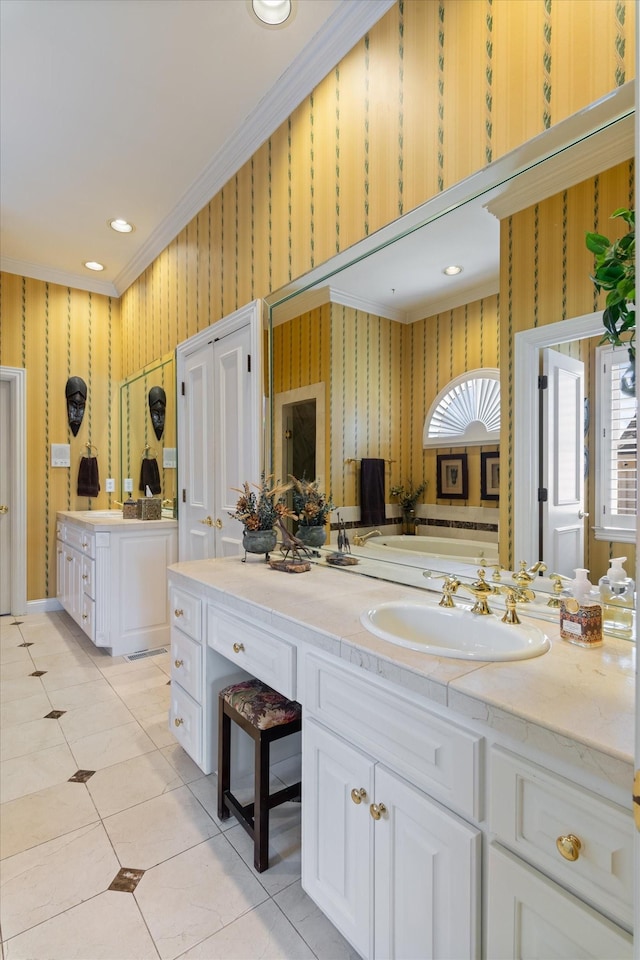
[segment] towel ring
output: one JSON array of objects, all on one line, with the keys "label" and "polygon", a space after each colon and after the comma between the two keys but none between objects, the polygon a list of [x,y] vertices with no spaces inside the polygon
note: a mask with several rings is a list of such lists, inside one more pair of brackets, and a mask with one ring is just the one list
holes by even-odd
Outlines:
[{"label": "towel ring", "polygon": [[88,442],[84,444],[87,449],[88,453],[89,456],[92,450],[94,450],[97,456],[98,450],[98,448],[94,445]]},{"label": "towel ring", "polygon": [[148,444],[145,445],[143,452],[143,456],[149,458],[153,457],[157,457],[157,451]]}]

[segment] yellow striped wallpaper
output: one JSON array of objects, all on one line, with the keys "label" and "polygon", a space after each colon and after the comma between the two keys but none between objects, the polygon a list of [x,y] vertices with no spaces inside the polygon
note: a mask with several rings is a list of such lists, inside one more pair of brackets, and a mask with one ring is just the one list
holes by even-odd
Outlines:
[{"label": "yellow striped wallpaper", "polygon": [[[28,600],[54,595],[55,510],[76,504],[69,479],[49,467],[49,440],[64,438],[67,427],[60,410],[67,372],[91,378],[91,425],[86,421],[72,446],[74,465],[89,434],[99,450],[101,476],[118,475],[114,396],[118,382],[173,350],[177,344],[247,302],[275,290],[515,147],[635,76],[633,0],[398,0],[379,23],[357,44],[127,290],[117,301],[5,274],[2,280],[2,363],[27,367],[29,382],[28,428],[29,514]],[[345,418],[343,442],[361,449],[363,436],[387,445],[383,427],[354,418]],[[420,466],[402,440],[401,466],[418,475]],[[367,319],[360,319],[345,338],[367,338]],[[344,385],[359,398],[372,386],[359,380]],[[398,416],[413,418],[412,435],[420,418],[404,407]],[[573,309],[573,291],[566,290],[566,310]],[[446,343],[446,319],[439,320],[442,343]],[[429,459],[424,462],[425,477],[433,476]],[[547,307],[539,297],[540,323]],[[391,445],[400,443],[396,426]],[[332,350],[340,337],[332,330]],[[346,497],[352,479],[344,478]],[[602,199],[601,210],[614,209]],[[397,335],[401,346],[409,333]]]},{"label": "yellow striped wallpaper", "polygon": [[[593,257],[585,247],[585,233],[594,229],[613,239],[627,231],[625,225],[610,219],[610,213],[620,207],[634,207],[634,162],[619,165],[515,215],[501,222],[501,311],[500,340],[501,370],[512,371],[514,334],[522,330],[590,313],[604,307],[604,295],[598,296],[589,276],[593,269]],[[513,418],[514,381],[509,374],[502,384],[502,397],[500,535],[500,556],[512,563],[513,523],[514,507],[512,473],[514,427]],[[622,554],[629,557],[629,569],[633,569],[636,553],[633,545],[595,541],[590,535],[587,553],[587,565],[597,580],[606,570],[608,558]],[[594,358],[592,347],[583,358],[588,364],[588,382],[593,390]],[[587,491],[589,512],[594,516],[594,490],[592,484]],[[587,443],[594,449],[593,423]]]}]

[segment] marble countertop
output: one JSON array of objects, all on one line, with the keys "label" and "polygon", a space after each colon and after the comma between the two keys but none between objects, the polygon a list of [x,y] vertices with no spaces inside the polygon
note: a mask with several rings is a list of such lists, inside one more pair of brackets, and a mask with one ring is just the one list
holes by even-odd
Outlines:
[{"label": "marble countertop", "polygon": [[146,529],[163,526],[177,527],[176,519],[163,518],[155,520],[124,519],[121,510],[100,510],[88,511],[57,511],[57,519],[71,521],[79,524],[88,530],[112,530],[119,527],[125,527],[129,528],[142,527]]},{"label": "marble countertop", "polygon": [[180,562],[169,567],[169,579],[187,588],[195,584],[207,588],[205,594],[270,625],[275,630],[318,647],[353,664],[403,686],[455,711],[461,716],[477,720],[548,753],[565,758],[575,756],[580,765],[615,782],[627,784],[634,746],[635,677],[636,644],[608,636],[601,647],[585,649],[560,639],[558,624],[531,620],[552,640],[548,653],[528,660],[493,663],[437,657],[412,651],[380,639],[364,629],[359,620],[362,611],[381,602],[406,598],[434,606],[438,597],[403,584],[350,575],[344,570],[319,566],[299,576],[273,570],[261,559],[250,557],[245,564],[235,557],[218,560]]}]

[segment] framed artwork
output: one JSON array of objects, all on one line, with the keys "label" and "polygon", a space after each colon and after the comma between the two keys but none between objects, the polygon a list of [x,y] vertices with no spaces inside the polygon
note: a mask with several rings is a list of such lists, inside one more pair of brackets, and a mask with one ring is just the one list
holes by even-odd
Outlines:
[{"label": "framed artwork", "polygon": [[437,497],[443,499],[459,499],[466,500],[468,496],[468,485],[467,454],[437,455]]},{"label": "framed artwork", "polygon": [[481,500],[499,500],[500,465],[498,452],[481,452]]}]

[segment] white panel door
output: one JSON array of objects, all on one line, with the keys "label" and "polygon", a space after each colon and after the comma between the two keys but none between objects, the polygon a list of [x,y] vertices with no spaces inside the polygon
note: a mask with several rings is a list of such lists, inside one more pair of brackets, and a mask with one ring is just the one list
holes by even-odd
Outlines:
[{"label": "white panel door", "polygon": [[252,379],[262,374],[252,368],[251,347],[251,328],[248,324],[214,341],[214,427],[213,442],[214,482],[214,516],[222,525],[214,528],[215,556],[232,556],[242,553],[242,524],[231,518],[228,513],[233,511],[239,495],[238,490],[245,479],[258,483],[259,477],[255,475],[253,431],[246,428],[251,419]]},{"label": "white panel door", "polygon": [[542,557],[550,571],[573,577],[575,569],[584,566],[584,363],[548,348],[543,352],[543,371],[547,378],[547,389],[543,391],[543,426],[542,486],[547,489],[547,500],[543,504],[542,535]]},{"label": "white panel door", "polygon": [[213,519],[215,515],[214,492],[214,359],[212,343],[206,343],[185,356],[182,380],[185,394],[179,384],[178,398],[184,409],[179,447],[181,501],[179,505],[180,560],[207,559],[215,556],[215,544]]},{"label": "white panel door", "polygon": [[583,957],[598,960],[621,960],[632,957],[633,946],[631,936],[535,870],[500,848],[492,846],[489,851],[488,890],[487,954],[492,960],[576,960]]},{"label": "white panel door", "polygon": [[12,461],[10,444],[11,436],[11,418],[10,414],[11,394],[11,387],[9,381],[1,380],[0,385],[0,566],[4,572],[0,580],[0,615],[9,614],[11,607],[11,567],[12,563],[11,548],[10,487],[10,466]]},{"label": "white panel door", "polygon": [[375,871],[375,957],[379,960],[460,960],[479,956],[479,880],[480,832],[380,765],[375,768],[375,804],[384,804],[386,811],[374,825]]},{"label": "white panel door", "polygon": [[371,935],[373,888],[373,858],[372,847],[374,822],[369,813],[369,805],[372,799],[374,763],[371,759],[312,720],[305,720],[303,726],[302,827],[302,887],[363,957],[372,957]]}]

